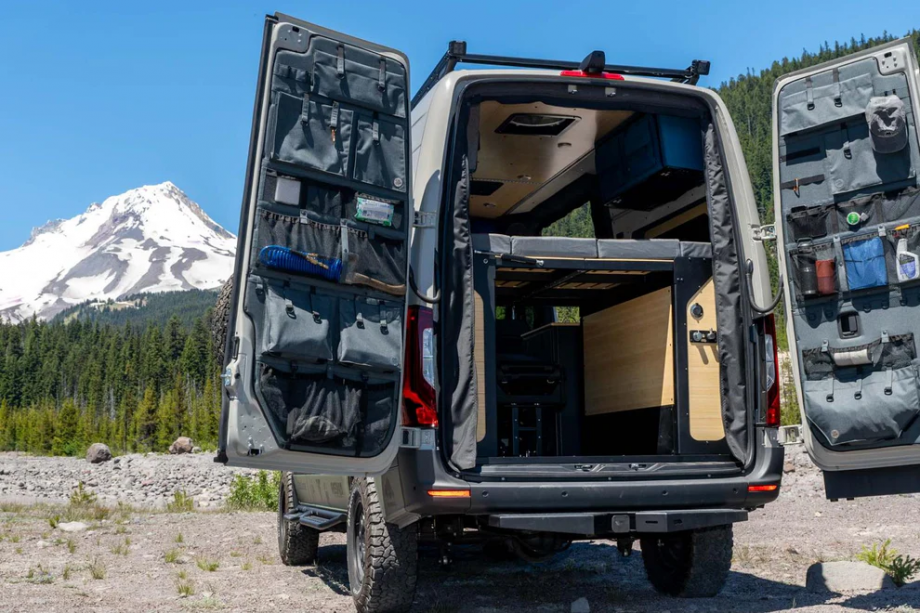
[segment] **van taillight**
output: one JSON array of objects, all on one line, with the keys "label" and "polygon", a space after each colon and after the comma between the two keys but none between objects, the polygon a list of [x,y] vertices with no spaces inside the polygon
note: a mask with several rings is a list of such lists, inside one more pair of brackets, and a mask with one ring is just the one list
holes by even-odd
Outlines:
[{"label": "van taillight", "polygon": [[621,81],[625,80],[623,76],[617,73],[603,72],[591,73],[578,70],[564,70],[560,72],[560,76],[590,78],[595,78],[611,80],[617,80]]},{"label": "van taillight", "polygon": [[436,427],[438,423],[434,382],[434,356],[433,311],[428,307],[410,306],[408,310],[407,325],[405,367],[403,390],[404,411],[403,416],[404,425],[415,426]]},{"label": "van taillight", "polygon": [[776,342],[776,330],[774,314],[769,314],[764,318],[765,386],[767,393],[767,405],[765,425],[769,427],[779,427],[781,419],[780,388],[778,365],[778,354]]}]

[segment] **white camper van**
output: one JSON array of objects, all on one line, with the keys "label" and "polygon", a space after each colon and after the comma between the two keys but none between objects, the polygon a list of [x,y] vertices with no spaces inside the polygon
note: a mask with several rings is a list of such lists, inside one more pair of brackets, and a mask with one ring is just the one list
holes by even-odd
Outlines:
[{"label": "white camper van", "polygon": [[[534,560],[551,556],[575,540],[609,538],[626,554],[639,539],[650,581],[663,593],[686,596],[711,596],[722,588],[731,563],[732,525],[779,495],[784,443],[800,437],[825,474],[828,497],[843,498],[920,491],[920,424],[915,333],[920,333],[920,226],[917,65],[912,48],[903,40],[782,78],[774,96],[776,226],[761,227],[739,142],[725,105],[714,92],[694,85],[709,63],[698,61],[681,70],[608,65],[601,51],[575,62],[474,55],[456,41],[413,98],[408,60],[400,52],[279,14],[266,18],[229,321],[219,462],[283,471],[278,541],[286,564],[312,563],[321,530],[345,531],[351,589],[360,612],[405,610],[413,602],[419,541],[437,541],[446,560],[452,543],[483,542]],[[802,413],[802,431],[781,429],[773,307],[764,241],[776,238],[783,273],[793,369]],[[591,221],[581,237],[562,236],[558,230],[574,218]],[[459,71],[463,63],[493,68]]]}]

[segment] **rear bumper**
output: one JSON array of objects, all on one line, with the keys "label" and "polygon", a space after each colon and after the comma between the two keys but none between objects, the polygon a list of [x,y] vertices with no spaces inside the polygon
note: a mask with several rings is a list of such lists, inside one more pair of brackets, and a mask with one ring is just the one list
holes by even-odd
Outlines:
[{"label": "rear bumper", "polygon": [[725,525],[748,520],[748,512],[743,510],[715,509],[711,510],[691,510],[645,511],[630,513],[496,514],[487,517],[488,527],[498,530],[561,533],[583,536],[623,536],[631,534],[662,534]]},{"label": "rear bumper", "polygon": [[[437,452],[433,450],[401,449],[398,461],[405,511],[423,517],[446,515],[556,514],[564,513],[613,514],[655,511],[747,509],[759,507],[776,499],[781,488],[765,492],[748,492],[748,485],[779,484],[782,476],[783,447],[758,446],[756,463],[748,473],[731,476],[629,480],[606,480],[515,482],[510,481],[474,482],[466,481],[446,471]],[[429,495],[429,489],[470,489],[468,498],[436,498]]]}]

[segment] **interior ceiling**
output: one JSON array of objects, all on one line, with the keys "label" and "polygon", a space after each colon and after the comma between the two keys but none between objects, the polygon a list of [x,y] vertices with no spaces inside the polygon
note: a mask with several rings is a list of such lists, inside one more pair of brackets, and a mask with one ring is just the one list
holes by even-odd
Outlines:
[{"label": "interior ceiling", "polygon": [[[631,111],[597,110],[551,106],[541,103],[506,105],[492,100],[481,103],[480,114],[480,146],[476,171],[472,176],[473,180],[501,182],[502,186],[488,196],[471,195],[471,214],[476,217],[494,218],[502,216],[554,178],[568,184],[578,176],[563,176],[565,170],[592,153],[596,141],[600,140],[630,116]],[[513,114],[529,114],[574,116],[579,119],[557,136],[501,134],[495,131]]]}]

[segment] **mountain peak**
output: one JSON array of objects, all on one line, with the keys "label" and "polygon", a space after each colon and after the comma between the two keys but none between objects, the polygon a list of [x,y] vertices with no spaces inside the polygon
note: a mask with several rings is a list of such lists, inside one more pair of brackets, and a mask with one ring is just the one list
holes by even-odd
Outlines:
[{"label": "mountain peak", "polygon": [[81,214],[71,219],[50,221],[32,231],[32,237],[18,249],[0,253],[0,319],[23,320],[35,314],[42,318],[50,317],[71,305],[88,300],[105,300],[135,293],[214,288],[219,286],[232,272],[235,237],[214,221],[174,183],[167,181],[159,184],[141,186],[91,205]]}]

